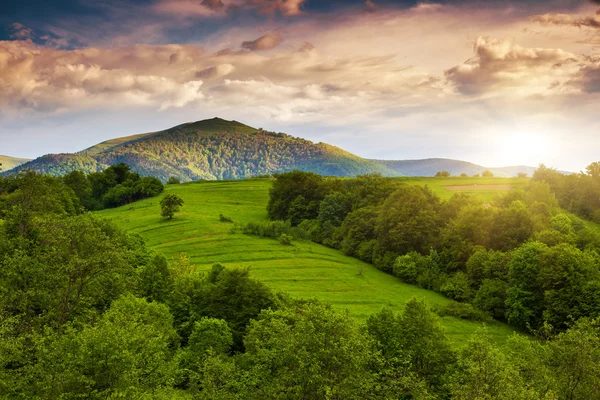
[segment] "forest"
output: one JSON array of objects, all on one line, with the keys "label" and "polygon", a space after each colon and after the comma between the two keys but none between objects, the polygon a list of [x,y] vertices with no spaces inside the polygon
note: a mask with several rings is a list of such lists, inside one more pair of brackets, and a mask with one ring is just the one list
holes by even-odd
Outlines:
[{"label": "forest", "polygon": [[481,312],[532,334],[550,326],[559,333],[583,316],[597,318],[600,314],[600,235],[587,227],[582,219],[562,210],[550,184],[543,179],[546,170],[542,167],[524,190],[507,192],[490,203],[484,203],[463,194],[454,195],[450,200],[444,202],[426,187],[407,185],[377,176],[365,176],[354,179],[325,178],[315,174],[296,172],[280,175],[272,187],[268,208],[269,216],[275,220],[286,220],[308,234],[313,241],[342,250],[408,282],[440,293],[459,302],[447,311],[469,318],[484,318]]},{"label": "forest", "polygon": [[29,172],[0,180],[0,397],[20,399],[74,398],[224,399],[600,399],[600,321],[598,317],[598,237],[577,218],[561,210],[549,184],[535,177],[527,190],[510,192],[491,204],[481,204],[461,194],[443,202],[427,189],[372,175],[340,180],[303,172],[283,173],[274,181],[267,213],[272,219],[285,221],[316,240],[368,261],[391,274],[441,293],[520,328],[525,334],[514,334],[502,348],[492,343],[484,327],[459,349],[450,344],[436,312],[423,300],[413,297],[399,314],[385,308],[362,322],[317,300],[293,299],[252,278],[251,271],[215,264],[207,273],[197,273],[188,258],[170,260],[148,249],[141,237],[124,232],[113,222],[84,211],[114,204],[103,200],[118,184],[134,193],[135,183],[127,184],[128,169],[117,165],[107,172],[105,187],[84,174],[54,178]]},{"label": "forest", "polygon": [[135,172],[143,176],[159,178],[164,184],[171,177],[176,177],[184,182],[201,179],[243,179],[255,176],[298,169],[332,176],[353,176],[370,173],[380,173],[388,175],[398,175],[393,171],[376,163],[359,157],[336,147],[323,143],[316,143],[282,133],[253,128],[233,121],[225,121],[217,118],[183,125],[128,141],[124,138],[113,140],[74,154],[49,154],[18,167],[9,172],[17,172],[28,169],[41,173],[60,176],[79,170],[85,173],[98,172],[112,165],[124,162]]}]

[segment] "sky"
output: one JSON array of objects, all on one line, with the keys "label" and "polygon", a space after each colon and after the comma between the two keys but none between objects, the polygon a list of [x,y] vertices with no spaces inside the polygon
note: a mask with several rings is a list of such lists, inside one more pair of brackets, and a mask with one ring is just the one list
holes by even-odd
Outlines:
[{"label": "sky", "polygon": [[191,121],[219,117],[320,142],[327,142],[366,158],[388,159],[455,158],[490,167],[545,164],[561,170],[580,171],[600,156],[600,0],[467,0],[430,2],[395,0],[58,0],[52,1],[8,0],[0,3],[0,155],[33,158],[49,153],[75,152],[111,138],[160,130]]}]

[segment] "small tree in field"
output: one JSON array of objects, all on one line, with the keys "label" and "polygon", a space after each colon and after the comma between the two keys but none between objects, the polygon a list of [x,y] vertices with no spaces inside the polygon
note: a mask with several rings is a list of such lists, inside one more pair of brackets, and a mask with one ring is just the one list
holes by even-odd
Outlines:
[{"label": "small tree in field", "polygon": [[444,171],[440,171],[435,174],[435,177],[449,177],[451,175],[449,171],[443,170]]},{"label": "small tree in field", "polygon": [[494,175],[490,170],[486,170],[484,171],[483,171],[481,175],[484,177],[493,177]]},{"label": "small tree in field", "polygon": [[166,194],[164,198],[160,201],[161,211],[162,209],[161,215],[170,219],[172,219],[175,213],[179,212],[180,207],[183,205],[184,201],[178,196],[174,194]]}]

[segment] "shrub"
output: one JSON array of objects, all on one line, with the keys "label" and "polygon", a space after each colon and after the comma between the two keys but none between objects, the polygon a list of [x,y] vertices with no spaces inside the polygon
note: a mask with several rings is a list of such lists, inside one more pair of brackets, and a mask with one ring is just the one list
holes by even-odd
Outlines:
[{"label": "shrub", "polygon": [[438,305],[433,308],[433,311],[441,317],[446,316],[451,316],[462,319],[474,321],[487,322],[491,322],[492,320],[490,316],[484,312],[475,308],[472,304],[466,303],[462,303],[454,301],[450,301],[447,305],[443,306]]},{"label": "shrub", "polygon": [[231,223],[235,222],[232,219],[222,214],[221,213],[219,217],[221,222]]},{"label": "shrub", "polygon": [[279,240],[281,244],[286,245],[291,245],[291,243],[293,239],[294,238],[290,235],[284,233],[280,235]]},{"label": "shrub", "polygon": [[167,182],[167,184],[180,184],[180,179],[179,179],[176,177],[170,177]]}]

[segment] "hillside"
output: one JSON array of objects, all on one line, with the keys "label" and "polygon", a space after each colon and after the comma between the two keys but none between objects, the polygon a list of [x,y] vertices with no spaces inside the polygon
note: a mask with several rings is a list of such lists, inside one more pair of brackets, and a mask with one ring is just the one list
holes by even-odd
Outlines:
[{"label": "hillside", "polygon": [[27,162],[32,161],[29,159],[21,158],[17,158],[8,156],[0,155],[0,167],[2,171],[7,171]]},{"label": "hillside", "polygon": [[[166,186],[166,193],[175,193],[185,201],[182,211],[171,222],[161,218],[157,199],[148,199],[123,207],[101,211],[99,215],[112,218],[118,224],[129,231],[140,234],[151,248],[171,259],[185,252],[199,271],[208,271],[214,263],[218,262],[228,267],[250,268],[252,276],[264,282],[274,289],[279,290],[299,298],[316,298],[330,303],[340,310],[347,309],[352,317],[362,320],[386,307],[399,311],[412,296],[425,298],[431,305],[445,305],[450,301],[437,293],[406,284],[398,279],[354,258],[346,256],[339,251],[311,242],[296,242],[291,246],[282,245],[276,240],[231,232],[232,224],[219,221],[219,214],[223,214],[242,224],[267,219],[266,206],[272,179],[252,179],[232,182],[203,182]],[[452,317],[443,317],[442,321],[450,338],[457,346],[465,343],[467,338],[482,325],[478,322],[463,320]],[[503,343],[514,331],[505,324],[493,323],[488,325],[489,332],[497,343]],[[357,274],[362,269],[363,275]]]},{"label": "hillside", "polygon": [[433,176],[440,171],[447,171],[453,175],[458,176],[464,173],[470,176],[481,173],[486,170],[493,172],[495,176],[502,177],[511,177],[516,176],[520,173],[527,173],[530,177],[537,168],[525,166],[515,166],[490,168],[467,162],[458,160],[439,158],[430,158],[432,159],[412,160],[398,160],[394,161],[388,160],[370,160],[403,175],[408,176]]},{"label": "hillside", "polygon": [[209,180],[237,179],[298,169],[333,176],[353,176],[370,173],[380,173],[387,176],[399,175],[385,167],[361,158],[336,147],[322,143],[316,144],[310,141],[280,133],[271,132],[253,128],[235,121],[229,121],[216,118],[207,120],[184,124],[162,131],[136,135],[109,140],[75,154],[52,154],[44,156],[20,166],[17,170],[27,168],[43,173],[54,175],[66,174],[75,169],[91,172],[102,170],[111,165],[123,162],[129,165],[133,171],[145,176],[154,176],[164,181],[171,177],[176,177],[183,181],[204,179]]}]

